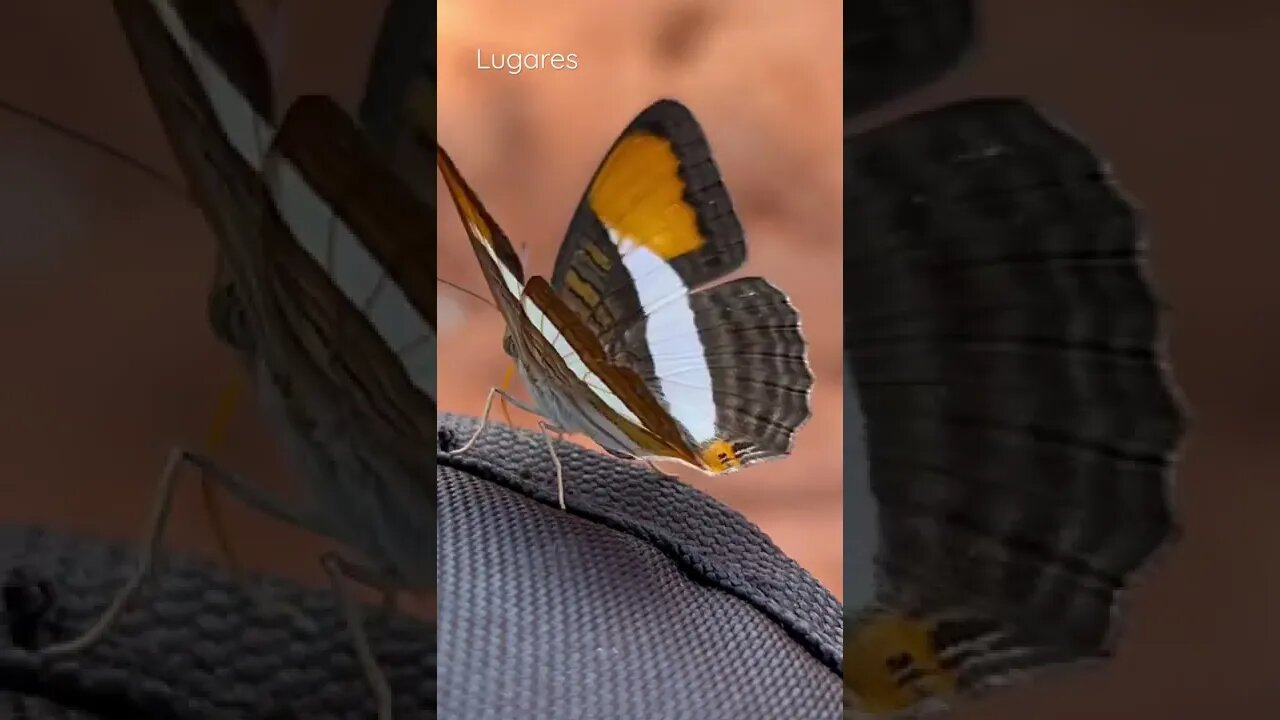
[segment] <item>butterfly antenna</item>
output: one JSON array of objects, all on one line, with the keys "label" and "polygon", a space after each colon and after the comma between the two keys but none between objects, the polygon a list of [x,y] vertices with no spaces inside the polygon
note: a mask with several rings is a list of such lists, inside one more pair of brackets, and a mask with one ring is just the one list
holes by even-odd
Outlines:
[{"label": "butterfly antenna", "polygon": [[0,99],[0,109],[27,120],[54,133],[63,135],[105,155],[123,163],[151,179],[186,201],[190,201],[190,196],[186,188],[157,169],[102,141],[34,112],[25,109]]},{"label": "butterfly antenna", "polygon": [[481,302],[496,310],[498,309],[495,303],[487,298],[452,282],[441,278],[437,278],[437,282],[441,283],[456,290]]}]

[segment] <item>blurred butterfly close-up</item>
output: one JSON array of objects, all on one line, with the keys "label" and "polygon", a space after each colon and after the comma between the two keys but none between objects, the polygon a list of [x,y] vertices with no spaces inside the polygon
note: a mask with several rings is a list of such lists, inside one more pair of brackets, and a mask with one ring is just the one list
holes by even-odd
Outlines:
[{"label": "blurred butterfly close-up", "polygon": [[[1174,534],[1171,470],[1185,420],[1168,369],[1159,303],[1148,279],[1138,217],[1093,151],[1019,97],[961,100],[858,133],[845,118],[845,417],[846,717],[914,717],[1051,668],[1105,660],[1114,650],[1122,593]],[[874,11],[881,3],[862,4],[864,34],[846,41],[846,108],[865,110],[942,74],[970,44],[975,18],[969,2],[914,5],[913,12],[890,16]]]}]

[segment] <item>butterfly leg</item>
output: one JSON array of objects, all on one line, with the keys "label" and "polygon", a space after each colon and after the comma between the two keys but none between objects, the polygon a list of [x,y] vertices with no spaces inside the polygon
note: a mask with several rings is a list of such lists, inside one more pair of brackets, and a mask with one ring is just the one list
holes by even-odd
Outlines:
[{"label": "butterfly leg", "polygon": [[381,600],[378,612],[378,618],[384,621],[390,618],[398,608],[398,600],[401,588],[397,583],[378,570],[346,560],[340,556],[335,556],[345,576],[381,594]]},{"label": "butterfly leg", "polygon": [[65,655],[77,653],[98,642],[116,622],[133,595],[152,573],[171,511],[176,482],[183,465],[192,465],[202,470],[247,505],[274,518],[314,532],[320,532],[320,524],[296,512],[234,474],[223,470],[208,458],[177,447],[170,454],[157,485],[157,496],[149,519],[147,539],[138,560],[138,566],[125,584],[91,627],[72,640],[50,645],[40,650],[43,655]]},{"label": "butterfly leg", "polygon": [[[235,552],[226,528],[216,483],[208,481],[206,473],[202,472],[201,489],[210,526],[223,558],[234,581],[250,595],[258,608],[268,615],[287,615],[299,626],[314,630],[314,623],[300,610],[289,603],[272,598],[268,592],[252,583],[248,578]],[[238,380],[228,384],[219,399],[218,407],[208,433],[204,451],[209,454],[215,453],[222,444],[243,390],[243,383]]]},{"label": "butterfly leg", "polygon": [[541,416],[540,412],[518,400],[502,389],[497,387],[492,387],[488,393],[479,425],[468,440],[458,449],[446,452],[445,456],[456,456],[464,454],[473,448],[487,426],[495,396],[500,396],[518,408],[536,416]]},{"label": "butterfly leg", "polygon": [[392,696],[390,687],[372,651],[357,604],[347,591],[346,582],[352,580],[377,587],[381,580],[368,581],[377,574],[348,561],[333,553],[326,553],[320,560],[328,575],[350,633],[357,657],[373,693],[379,720],[393,720]]},{"label": "butterfly leg", "polygon": [[548,431],[555,432],[559,441],[563,439],[564,431],[544,420],[539,420],[538,426],[543,436],[551,455],[556,471],[557,486],[559,505],[562,510],[566,510],[563,468]]}]

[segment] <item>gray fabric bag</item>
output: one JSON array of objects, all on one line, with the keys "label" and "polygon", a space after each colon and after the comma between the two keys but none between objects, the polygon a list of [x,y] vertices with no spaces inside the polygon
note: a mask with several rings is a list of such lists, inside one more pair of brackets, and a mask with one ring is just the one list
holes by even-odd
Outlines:
[{"label": "gray fabric bag", "polygon": [[[556,448],[566,470],[568,512],[557,507],[550,455],[540,435],[493,424],[473,451],[458,457],[439,456],[439,717],[452,719],[607,720],[808,720],[840,717],[842,614],[836,599],[741,516],[705,495],[640,466],[562,443]],[[132,550],[27,527],[0,527],[0,629],[0,715],[22,711],[27,718],[113,718],[360,719],[373,717],[369,691],[353,655],[345,626],[330,594],[266,579],[272,595],[301,609],[316,627],[298,627],[288,616],[266,614],[230,577],[210,564],[169,556],[105,640],[81,656],[41,662],[30,650],[75,633],[95,619],[134,568]],[[435,629],[403,616],[378,619],[371,607],[365,627],[394,693],[399,720],[437,717]],[[455,449],[474,429],[476,420],[443,415],[438,432],[441,450]]]}]

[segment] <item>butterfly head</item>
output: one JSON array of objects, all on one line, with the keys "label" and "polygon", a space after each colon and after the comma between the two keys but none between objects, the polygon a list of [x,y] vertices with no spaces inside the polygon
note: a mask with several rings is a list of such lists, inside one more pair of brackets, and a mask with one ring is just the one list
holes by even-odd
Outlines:
[{"label": "butterfly head", "polygon": [[700,457],[705,469],[714,474],[722,474],[732,472],[744,466],[744,454],[741,448],[728,440],[717,438],[703,445],[700,450]]},{"label": "butterfly head", "polygon": [[958,682],[957,672],[942,657],[935,641],[935,624],[927,620],[891,611],[876,611],[858,622],[845,650],[845,684],[852,701],[863,711],[875,715],[893,716],[911,710],[932,699],[939,700],[955,694]]},{"label": "butterfly head", "polygon": [[509,328],[504,333],[503,341],[502,344],[504,352],[510,357],[517,360],[519,357],[516,345],[515,338]]}]

